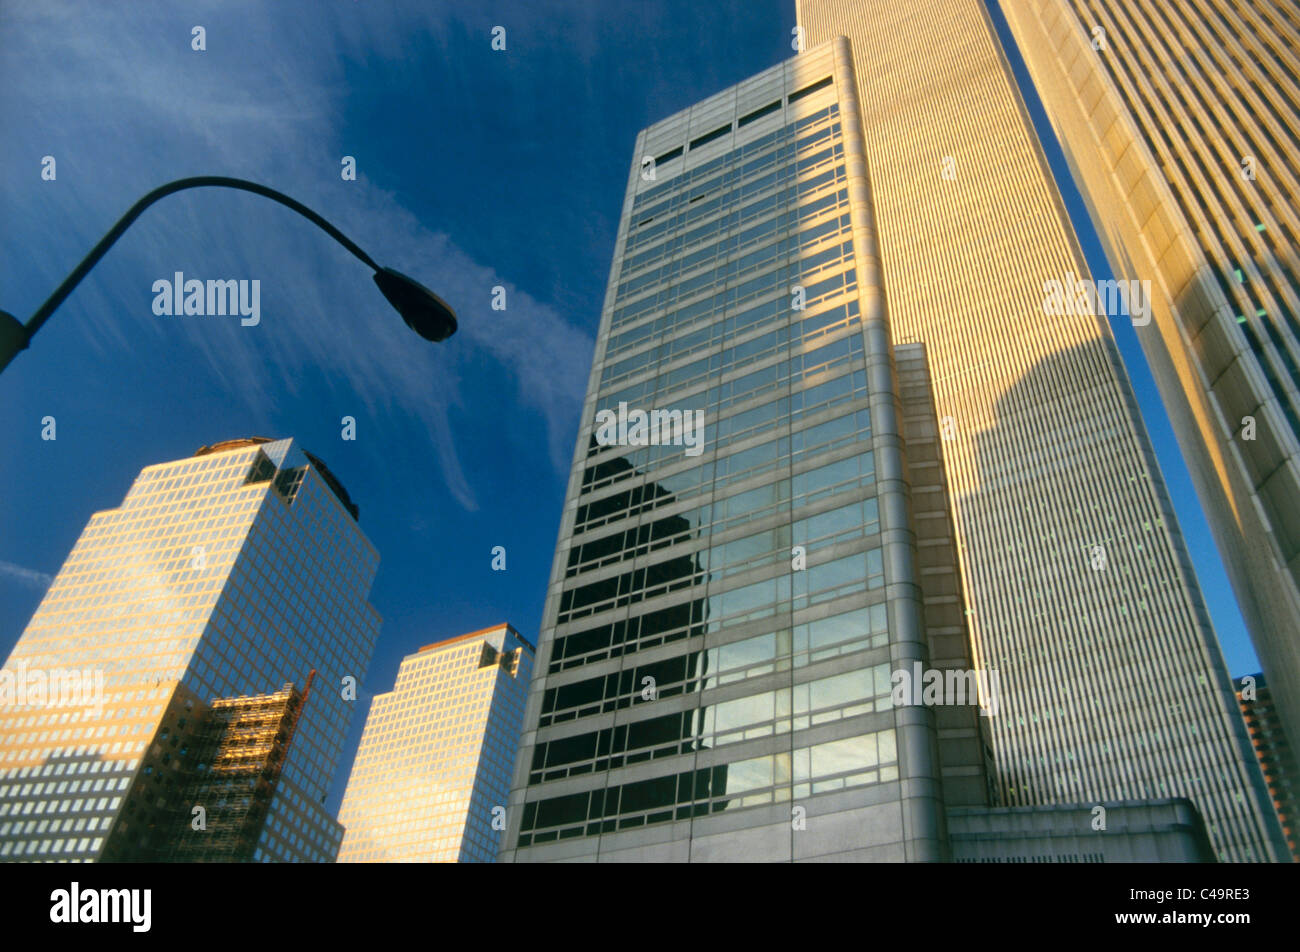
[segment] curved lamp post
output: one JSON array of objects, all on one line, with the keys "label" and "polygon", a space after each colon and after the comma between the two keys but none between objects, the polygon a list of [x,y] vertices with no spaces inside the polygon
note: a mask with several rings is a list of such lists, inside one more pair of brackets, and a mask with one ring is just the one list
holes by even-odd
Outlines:
[{"label": "curved lamp post", "polygon": [[4,369],[18,353],[29,345],[31,339],[57,308],[143,211],[158,200],[175,192],[197,187],[222,187],[248,191],[271,199],[293,210],[318,226],[374,271],[373,279],[381,292],[410,328],[422,337],[433,342],[443,341],[457,330],[457,320],[451,308],[435,294],[411,278],[392,269],[379,266],[364,251],[318,214],[295,200],[273,189],[247,180],[218,176],[200,176],[176,180],[151,191],[133,205],[68,276],[24,325],[12,315],[0,310],[0,372]]}]

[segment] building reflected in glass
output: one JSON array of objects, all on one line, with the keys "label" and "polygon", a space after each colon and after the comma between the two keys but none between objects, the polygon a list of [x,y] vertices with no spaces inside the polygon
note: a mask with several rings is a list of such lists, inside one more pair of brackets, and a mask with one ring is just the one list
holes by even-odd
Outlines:
[{"label": "building reflected in glass", "polygon": [[[947,850],[935,711],[891,703],[891,670],[914,661],[930,663],[895,357],[885,320],[848,46],[838,42],[804,54],[644,131],[638,141],[550,589],[525,725],[529,729],[516,767],[504,860],[587,859],[649,861],[944,858]],[[595,414],[622,406],[646,411],[703,412],[704,453],[691,456],[679,442],[600,445]],[[951,713],[964,766],[952,771],[955,802],[985,803],[981,734],[972,702]],[[957,632],[954,663],[968,668],[959,592],[946,596],[954,612],[934,616]]]}]

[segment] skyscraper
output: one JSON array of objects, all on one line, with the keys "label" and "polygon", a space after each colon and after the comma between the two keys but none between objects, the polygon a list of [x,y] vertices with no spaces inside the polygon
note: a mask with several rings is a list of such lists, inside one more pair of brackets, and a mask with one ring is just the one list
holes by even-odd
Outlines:
[{"label": "skyscraper", "polygon": [[1234,706],[1232,687],[1132,391],[1104,315],[1052,299],[1048,287],[1073,289],[1091,279],[981,0],[797,0],[799,29],[809,45],[844,33],[852,42],[884,284],[896,343],[926,343],[938,415],[952,437],[943,448],[953,503],[964,593],[977,664],[1001,672],[1001,711],[991,719],[998,801],[1005,806],[1186,796],[1198,805],[1220,858],[1255,861],[1282,855],[1280,833]]},{"label": "skyscraper", "polygon": [[1151,282],[1152,320],[1138,331],[1292,744],[1300,750],[1300,257],[1300,8],[1286,0],[1217,0],[1173,5],[1146,0],[1017,0],[1002,6],[1118,278]]},{"label": "skyscraper", "polygon": [[31,684],[49,681],[52,672],[95,671],[103,686],[89,699],[27,696],[25,704],[0,704],[0,860],[96,860],[110,838],[143,848],[157,819],[155,805],[181,783],[179,734],[192,730],[204,703],[216,698],[269,693],[288,681],[303,684],[312,669],[318,670],[316,691],[300,719],[254,854],[256,860],[332,861],[338,843],[322,805],[339,761],[352,710],[345,686],[363,680],[381,621],[366,599],[379,559],[357,523],[357,509],[337,478],[317,459],[286,440],[246,439],[203,447],[192,458],[145,467],[118,508],[93,515],[5,664]]},{"label": "skyscraper", "polygon": [[426,646],[403,659],[393,691],[374,697],[339,815],[346,829],[338,862],[494,862],[499,848],[510,781],[521,730],[525,692],[533,669],[534,647],[507,623]]},{"label": "skyscraper", "polygon": [[[947,858],[945,806],[986,802],[978,672],[971,671],[964,620],[923,349],[894,354],[886,317],[848,46],[840,40],[771,69],[643,131],[638,138],[554,564],[508,816],[505,860],[713,861],[728,860],[938,860]],[[941,707],[892,703],[893,671],[915,666],[971,675],[969,692]],[[907,454],[909,439],[927,448],[913,468]]]}]

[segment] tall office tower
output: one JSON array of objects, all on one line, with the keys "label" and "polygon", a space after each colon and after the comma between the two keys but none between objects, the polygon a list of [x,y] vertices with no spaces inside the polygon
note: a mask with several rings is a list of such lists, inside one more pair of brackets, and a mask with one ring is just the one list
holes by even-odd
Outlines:
[{"label": "tall office tower", "polygon": [[1275,697],[1263,673],[1243,678],[1237,696],[1247,727],[1287,840],[1293,860],[1300,863],[1300,763],[1284,732]]},{"label": "tall office tower", "polygon": [[1189,796],[1204,815],[1217,853],[1225,859],[1260,860],[1280,854],[1280,833],[1233,702],[1232,688],[1158,468],[1105,316],[1077,306],[1072,292],[1089,273],[981,0],[798,0],[798,24],[809,45],[845,33],[859,58],[856,74],[885,291],[896,343],[925,342],[940,416],[950,437],[944,451],[976,663],[1001,672],[1002,710],[991,721],[999,802],[1005,806]]},{"label": "tall office tower", "polygon": [[519,743],[526,690],[532,673],[535,648],[507,623],[429,645],[403,659],[393,691],[374,697],[339,814],[346,829],[338,862],[495,862],[499,849],[512,770]]},{"label": "tall office tower", "polygon": [[1208,518],[1293,747],[1300,749],[1300,261],[1300,13],[1293,0],[1214,0],[1172,4],[1151,0],[1016,0],[1002,6],[1118,278],[1151,282],[1152,320],[1138,332]]},{"label": "tall office tower", "polygon": [[0,705],[0,860],[99,860],[109,838],[125,838],[133,849],[146,849],[157,830],[157,807],[183,780],[171,740],[194,727],[195,710],[213,698],[261,694],[318,671],[317,688],[299,723],[254,855],[257,860],[332,861],[338,840],[331,841],[321,806],[339,762],[353,707],[339,687],[345,678],[363,679],[381,622],[366,598],[379,558],[357,524],[357,509],[339,482],[320,461],[286,440],[247,439],[202,448],[191,458],[144,468],[119,508],[94,514],[5,664],[29,681],[38,673],[90,670],[103,680],[91,703],[59,706],[50,696],[22,705]]},{"label": "tall office tower", "polygon": [[[641,132],[636,145],[559,539],[509,809],[503,860],[519,861],[941,860],[948,858],[945,807],[987,802],[978,702],[939,466],[939,431],[926,399],[900,406],[902,388],[928,389],[920,347],[894,358],[885,314],[849,50],[841,40],[769,70]],[[893,672],[929,671],[931,665],[971,676],[945,707],[892,703]],[[927,447],[914,471],[905,452],[911,438]]]}]

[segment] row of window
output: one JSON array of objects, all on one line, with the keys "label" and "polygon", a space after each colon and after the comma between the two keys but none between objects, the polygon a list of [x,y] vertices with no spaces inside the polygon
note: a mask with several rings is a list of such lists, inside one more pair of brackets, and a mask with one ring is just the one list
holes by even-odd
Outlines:
[{"label": "row of window", "polygon": [[518,846],[639,827],[660,822],[701,817],[730,808],[741,808],[897,779],[897,749],[892,728],[722,765],[526,803]]},{"label": "row of window", "polygon": [[[884,585],[881,549],[870,549],[819,564],[718,593],[703,595],[693,600],[702,604],[702,615],[711,621],[739,623],[802,608],[834,599],[858,589],[872,590]],[[678,574],[678,566],[693,566],[693,559],[682,557],[678,561],[635,571],[564,593],[559,622],[631,605],[690,587],[697,581],[697,575]]]},{"label": "row of window", "polygon": [[[810,219],[848,205],[847,188],[836,187],[842,170],[830,169],[819,173],[815,176],[789,182],[737,208],[722,213],[717,217],[666,239],[641,252],[622,258],[619,278],[630,278],[662,262],[680,259],[686,264],[683,270],[703,265],[718,255],[734,253],[775,233],[788,234]],[[629,331],[625,331],[610,343],[618,342]],[[761,223],[745,228],[749,223],[757,220]]]},{"label": "row of window", "polygon": [[682,501],[703,493],[714,493],[711,515],[713,524],[749,521],[762,506],[791,498],[791,480],[782,479],[729,495],[720,492],[725,488],[771,472],[788,471],[806,459],[869,440],[871,432],[869,411],[864,408],[849,411],[786,436],[767,441],[653,483],[640,486],[579,506],[574,535],[603,523],[670,502]]},{"label": "row of window", "polygon": [[[788,557],[793,545],[805,546],[808,552],[819,546],[879,532],[879,520],[876,500],[872,498],[853,502],[826,512],[808,516],[753,534],[713,545],[699,554],[699,568],[721,578],[740,566],[757,567],[780,557]],[[717,538],[722,531],[702,531],[700,526],[678,516],[670,516],[575,547],[570,551],[568,577],[620,562],[642,557],[650,552],[701,537]]]},{"label": "row of window", "polygon": [[[713,241],[688,253],[682,253],[687,245],[684,235],[681,248],[676,241],[670,242],[676,252],[666,256],[662,265],[649,264],[630,277],[625,266],[617,292],[619,299],[630,297],[651,286],[667,282],[713,264],[712,273],[717,273],[721,259],[744,260],[745,256],[735,257],[751,246],[764,244],[785,245],[776,254],[790,254],[792,249],[807,248],[828,232],[821,224],[800,229],[795,226],[837,205],[837,193],[826,194],[815,204],[819,207],[815,211],[812,203],[775,216],[743,230],[736,226],[763,213],[780,209],[784,204],[775,192],[777,200],[773,205],[761,201],[742,208],[718,221],[716,231],[712,227],[696,229],[698,238],[716,237]],[[792,183],[785,191],[788,204],[798,205],[797,196],[810,193],[813,188]],[[690,293],[692,286],[684,279],[682,294]]]},{"label": "row of window", "polygon": [[[718,302],[708,297],[692,303],[684,303],[671,309],[663,316],[635,323],[621,331],[609,334],[605,359],[610,360],[625,351],[653,340],[666,338],[701,324],[712,325],[721,319]],[[836,208],[847,201],[847,190],[838,187],[807,207],[827,205],[817,211],[829,211],[832,200]],[[814,183],[806,183],[800,188],[812,191],[823,186],[835,186],[843,179],[843,169],[827,173]],[[760,202],[763,212],[777,210],[776,197],[770,196]],[[785,214],[803,219],[802,210],[794,210]]]},{"label": "row of window", "polygon": [[[844,611],[811,622],[747,637],[732,642],[622,669],[606,675],[545,689],[539,727],[625,708],[645,699],[645,684],[654,685],[654,696],[662,698],[691,693],[799,667],[843,654],[885,646],[888,636],[886,604],[882,603]],[[581,642],[581,632],[569,646],[571,658],[592,646]],[[604,647],[609,647],[611,632],[604,632]]]},{"label": "row of window", "polygon": [[[771,516],[781,508],[795,510],[823,498],[873,484],[875,477],[874,454],[869,451],[810,468],[787,479],[783,479],[692,509],[682,510],[664,518],[680,520],[698,531],[724,532],[744,523]],[[659,507],[684,500],[699,492],[667,493],[654,484],[626,491],[588,505],[574,534],[647,512]],[[579,548],[579,562],[603,557],[600,551]],[[638,528],[637,546],[645,543]]]},{"label": "row of window", "polygon": [[[669,180],[644,190],[635,197],[633,207],[650,213],[660,206],[647,207],[649,202],[691,183],[702,183],[721,169],[734,165],[738,160],[756,155],[774,146],[797,138],[800,134],[820,124],[826,123],[838,116],[839,108],[836,102],[826,108],[810,114],[734,149],[691,170],[686,171]],[[670,160],[666,155],[655,158],[657,165]]]},{"label": "row of window", "polygon": [[[805,285],[812,278],[852,258],[852,243],[847,243],[791,260],[778,267],[770,267],[775,256],[765,263],[770,269],[746,280],[736,280],[762,263],[748,263],[742,272],[740,262],[732,262],[696,277],[673,284],[616,309],[611,324],[613,328],[660,310],[668,310],[681,303],[703,305],[714,312],[735,307],[777,291],[786,295],[794,284]],[[814,296],[810,288],[805,304],[812,305]],[[715,288],[721,288],[696,300],[695,296]]]},{"label": "row of window", "polygon": [[[847,404],[864,401],[866,394],[866,376],[863,370],[843,372],[853,361],[854,352],[861,348],[861,338],[855,337],[843,341],[843,346],[827,353],[824,349],[808,356],[828,358],[826,363],[803,369],[789,378],[786,390],[790,394],[721,419],[714,423],[712,438],[702,441],[703,452],[717,453],[732,445],[746,442],[773,430],[795,430],[805,418],[815,419]],[[631,449],[620,455],[603,459],[584,469],[582,493],[588,495],[622,481],[648,476],[654,470],[671,466],[677,454],[664,451],[662,445]],[[655,481],[642,484],[643,489],[660,498],[667,496],[682,500],[721,475],[734,482],[737,474],[749,469],[742,463],[748,450],[738,450],[713,461],[713,470],[706,464],[658,476]],[[591,512],[602,514],[609,509],[608,496],[585,504],[592,507]],[[798,390],[797,385],[810,378],[822,380],[818,384]],[[786,369],[778,364],[768,377],[778,377]],[[744,395],[746,401],[756,399],[754,390]],[[725,461],[740,457],[741,463]]]},{"label": "row of window", "polygon": [[[574,611],[572,618],[594,613],[615,604],[635,603],[647,598],[707,582],[715,586],[728,576],[749,571],[792,558],[792,544],[801,547],[800,559],[813,555],[823,547],[879,533],[878,507],[875,498],[854,502],[842,507],[672,558],[570,590],[562,602],[561,612],[590,606],[589,611]],[[621,597],[614,598],[630,593],[630,602]]]},{"label": "row of window", "polygon": [[103,843],[103,837],[85,838],[74,838],[43,839],[38,841],[28,841],[6,842],[0,845],[0,856],[28,856],[66,853],[91,854],[97,853]]},{"label": "row of window", "polygon": [[[789,298],[776,298],[739,314],[694,331],[666,339],[658,347],[642,352],[606,368],[600,387],[602,392],[625,379],[656,367],[660,389],[683,388],[689,384],[681,382],[698,376],[701,364],[707,367],[712,375],[733,372],[746,363],[755,362],[782,349],[807,345],[821,337],[857,323],[859,302],[855,299],[822,312],[799,316],[800,312],[792,312]],[[718,353],[675,369],[671,365],[701,351],[715,349]],[[769,323],[778,325],[758,335]]]},{"label": "row of window", "polygon": [[[644,612],[627,619],[602,624],[557,636],[553,642],[550,669],[552,673],[598,662],[681,640],[719,631],[723,627],[718,620],[706,616],[707,605],[702,599],[696,599]],[[863,592],[850,592],[854,597],[845,603],[845,608],[860,602]],[[790,605],[781,606],[786,612],[790,611]]]},{"label": "row of window", "polygon": [[784,687],[575,735],[541,741],[534,747],[529,784],[545,783],[587,773],[608,771],[648,760],[719,748],[729,744],[805,729],[849,717],[892,710],[890,665],[884,662],[873,667],[849,671]]},{"label": "row of window", "polygon": [[[831,185],[846,182],[842,145],[837,143],[786,166],[740,183],[732,189],[707,198],[702,194],[690,200],[688,207],[663,219],[643,232],[634,230],[625,243],[625,254],[646,245],[648,237],[656,240],[645,251],[634,255],[638,259],[646,255],[647,266],[669,258],[668,246],[675,246],[680,238],[679,253],[694,244],[724,234],[734,227],[798,205]],[[627,321],[620,318],[615,324],[623,325]]]}]

